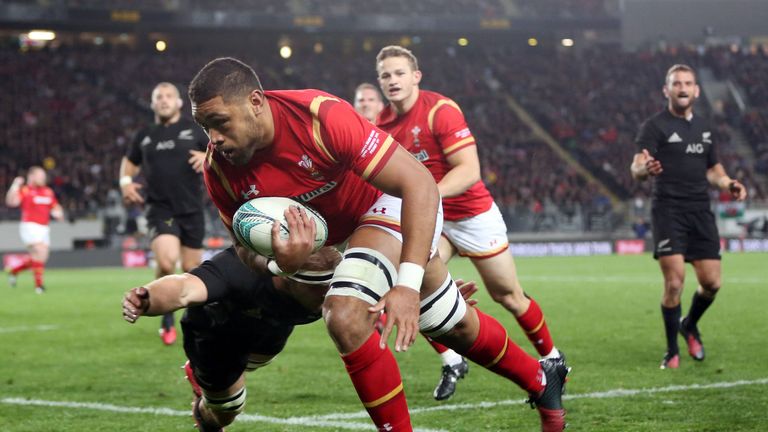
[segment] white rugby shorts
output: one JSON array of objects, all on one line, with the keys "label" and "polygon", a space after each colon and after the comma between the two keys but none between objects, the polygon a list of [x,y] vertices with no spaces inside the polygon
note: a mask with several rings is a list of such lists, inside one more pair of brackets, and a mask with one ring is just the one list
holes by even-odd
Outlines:
[{"label": "white rugby shorts", "polygon": [[507,234],[507,227],[497,206],[494,202],[490,209],[483,213],[472,217],[455,221],[444,221],[442,235],[448,239],[456,248],[459,255],[472,258],[489,258],[506,251],[509,245]]},{"label": "white rugby shorts", "polygon": [[42,243],[49,245],[50,243],[50,227],[46,225],[42,225],[34,222],[21,222],[19,230],[21,239],[24,244],[27,245]]}]

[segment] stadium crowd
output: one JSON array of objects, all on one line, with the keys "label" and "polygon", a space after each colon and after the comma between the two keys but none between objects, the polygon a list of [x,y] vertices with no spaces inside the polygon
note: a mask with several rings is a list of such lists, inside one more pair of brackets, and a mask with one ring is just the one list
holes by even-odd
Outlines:
[{"label": "stadium crowd", "polygon": [[[621,198],[647,197],[647,187],[631,180],[628,168],[635,150],[633,139],[642,120],[662,107],[661,80],[668,65],[683,60],[699,67],[707,58],[690,53],[648,53],[625,54],[613,49],[588,50],[583,52],[535,53],[501,47],[464,49],[449,47],[426,56],[415,46],[424,75],[423,88],[436,90],[455,99],[463,108],[469,124],[478,140],[484,179],[507,216],[529,213],[541,220],[571,220],[574,215],[603,214],[610,208],[610,201],[542,141],[510,111],[507,96],[514,96],[576,159]],[[5,142],[12,143],[0,158],[0,188],[4,188],[30,164],[43,164],[51,173],[52,185],[71,219],[94,214],[106,204],[109,191],[114,190],[119,160],[137,129],[152,119],[148,107],[151,87],[159,81],[171,81],[183,87],[194,72],[213,57],[224,54],[236,56],[255,66],[266,88],[319,88],[350,99],[357,83],[375,81],[374,52],[309,53],[309,61],[285,61],[276,52],[230,51],[151,53],[125,48],[75,46],[51,50],[23,52],[13,48],[0,49],[0,87],[13,103],[0,106],[0,114]],[[766,195],[752,174],[768,163],[765,138],[768,109],[760,92],[748,96],[758,102],[743,118],[744,129],[760,156],[755,167],[729,148],[725,139],[720,154],[728,170],[745,182],[759,199]],[[726,71],[751,92],[767,91],[764,83],[752,83],[746,68],[768,68],[765,56],[746,57],[741,67],[735,59]],[[734,126],[724,120],[717,122],[718,134],[726,138]]]}]

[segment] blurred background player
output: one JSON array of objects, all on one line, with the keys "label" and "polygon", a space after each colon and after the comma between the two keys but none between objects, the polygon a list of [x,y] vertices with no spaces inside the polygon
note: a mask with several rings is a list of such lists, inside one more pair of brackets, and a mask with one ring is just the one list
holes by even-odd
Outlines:
[{"label": "blurred background player", "polygon": [[[182,100],[176,86],[167,82],[156,84],[151,97],[151,108],[154,113],[155,123],[137,134],[121,163],[119,174],[121,191],[125,202],[130,205],[144,204],[152,251],[156,261],[156,277],[160,277],[174,273],[180,258],[182,271],[189,271],[200,263],[205,229],[201,172],[208,138],[196,124],[181,117]],[[163,343],[170,346],[176,339],[173,312],[163,315],[160,332]],[[139,173],[141,166],[147,187],[146,201],[140,192],[142,185],[132,179]]]},{"label": "blurred background player", "polygon": [[[381,90],[390,103],[378,116],[377,126],[390,134],[428,168],[438,185],[444,208],[444,223],[439,245],[440,256],[446,263],[456,254],[470,258],[480,275],[492,298],[513,314],[539,354],[545,358],[561,358],[560,353],[554,345],[539,305],[524,293],[517,277],[514,260],[508,250],[507,229],[501,214],[492,197],[480,179],[480,165],[474,138],[459,107],[454,101],[434,92],[419,89],[422,76],[417,59],[410,50],[399,46],[387,46],[380,51],[376,59],[376,67]],[[454,393],[457,380],[467,373],[468,365],[460,355],[431,340],[433,346],[443,359],[443,367],[440,381],[434,392],[435,400],[447,399]]]},{"label": "blurred background player", "polygon": [[[662,369],[679,367],[678,331],[687,343],[689,353],[694,360],[701,361],[706,357],[697,324],[702,315],[712,303],[721,286],[720,238],[714,215],[710,209],[709,189],[710,185],[727,192],[738,201],[746,199],[747,191],[740,182],[729,177],[718,159],[713,129],[707,119],[693,113],[693,106],[700,93],[694,70],[689,65],[675,64],[666,73],[663,93],[668,101],[666,108],[645,121],[642,125],[636,139],[638,151],[630,167],[634,179],[643,180],[653,176],[652,221],[654,256],[658,261],[665,280],[661,306],[668,348],[660,365]],[[688,315],[681,319],[680,299],[684,285],[686,261],[693,265],[699,285],[693,297]]]},{"label": "blurred background player", "polygon": [[354,107],[356,111],[370,122],[375,124],[377,116],[384,108],[384,103],[380,92],[377,87],[369,83],[362,83],[355,89],[354,103]]},{"label": "blurred background player", "polygon": [[12,287],[16,286],[18,272],[31,268],[33,272],[36,293],[41,294],[45,292],[44,279],[44,268],[49,256],[50,232],[49,222],[52,215],[58,222],[64,219],[63,211],[54,194],[53,190],[47,186],[47,178],[45,170],[38,166],[33,166],[28,170],[26,186],[23,177],[15,177],[6,195],[6,206],[11,207],[21,207],[21,221],[19,230],[22,241],[26,246],[29,253],[20,263],[6,270],[9,274],[9,282]]}]

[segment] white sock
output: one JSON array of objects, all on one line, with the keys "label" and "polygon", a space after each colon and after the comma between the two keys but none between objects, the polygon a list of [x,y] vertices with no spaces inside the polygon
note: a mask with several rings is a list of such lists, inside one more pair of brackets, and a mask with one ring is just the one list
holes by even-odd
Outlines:
[{"label": "white sock", "polygon": [[446,351],[440,354],[442,361],[443,365],[455,366],[459,364],[463,361],[463,357],[451,349],[447,349]]},{"label": "white sock", "polygon": [[556,347],[553,347],[551,351],[546,355],[542,358],[545,359],[558,358],[560,357],[560,353]]}]

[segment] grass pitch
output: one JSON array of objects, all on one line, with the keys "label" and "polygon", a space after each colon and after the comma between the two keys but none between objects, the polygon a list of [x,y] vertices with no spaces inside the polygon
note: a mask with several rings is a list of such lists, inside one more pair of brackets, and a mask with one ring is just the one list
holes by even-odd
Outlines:
[{"label": "grass pitch", "polygon": [[[557,346],[565,351],[573,370],[565,402],[571,431],[768,431],[768,356],[766,314],[768,299],[768,254],[729,254],[723,258],[723,290],[700,324],[708,359],[698,364],[683,352],[680,369],[662,371],[657,368],[665,348],[660,311],[661,273],[650,256],[517,259],[523,287],[542,305]],[[0,282],[0,430],[32,432],[57,431],[192,431],[192,419],[188,416],[191,391],[179,368],[185,360],[181,345],[163,347],[157,334],[160,318],[143,318],[134,326],[121,320],[120,304],[123,291],[152,279],[151,270],[84,269],[48,271],[46,295],[35,295],[29,273],[22,276],[16,289]],[[321,322],[297,328],[285,351],[268,367],[249,374],[246,412],[228,431],[299,431],[373,430]],[[533,431],[538,429],[538,414],[521,403],[526,396],[516,387],[473,364],[453,399],[439,404],[430,397],[440,371],[439,359],[421,339],[409,352],[397,354],[415,427],[424,431]],[[502,320],[512,338],[530,353],[535,352],[513,319],[480,290],[478,306]],[[468,279],[478,277],[466,259],[451,262],[452,274]],[[696,283],[690,266],[683,303],[685,314]]]}]

